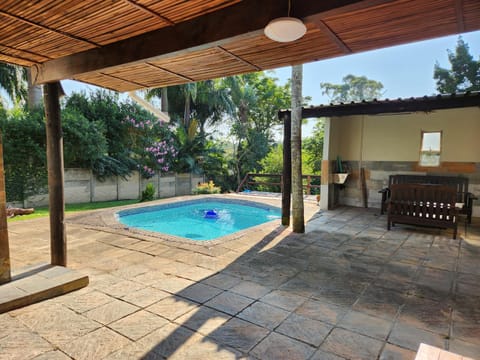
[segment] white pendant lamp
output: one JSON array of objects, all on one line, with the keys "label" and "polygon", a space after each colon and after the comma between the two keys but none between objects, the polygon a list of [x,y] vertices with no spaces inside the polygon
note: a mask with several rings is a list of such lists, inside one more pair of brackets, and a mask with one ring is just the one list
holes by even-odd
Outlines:
[{"label": "white pendant lamp", "polygon": [[269,38],[274,41],[281,42],[289,42],[294,41],[300,38],[305,34],[307,29],[304,23],[298,18],[290,17],[290,10],[291,4],[289,0],[288,5],[288,17],[282,17],[271,20],[267,25],[264,30],[265,35]]}]

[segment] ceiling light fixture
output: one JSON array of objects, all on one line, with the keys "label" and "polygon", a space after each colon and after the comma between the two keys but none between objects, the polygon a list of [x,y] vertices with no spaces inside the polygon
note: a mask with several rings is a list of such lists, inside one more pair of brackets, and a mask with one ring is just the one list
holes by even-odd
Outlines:
[{"label": "ceiling light fixture", "polygon": [[267,25],[264,30],[265,35],[269,38],[274,41],[281,42],[291,42],[296,40],[300,38],[305,34],[307,29],[305,25],[300,19],[290,16],[291,4],[291,0],[288,0],[288,17],[282,17],[271,20]]}]

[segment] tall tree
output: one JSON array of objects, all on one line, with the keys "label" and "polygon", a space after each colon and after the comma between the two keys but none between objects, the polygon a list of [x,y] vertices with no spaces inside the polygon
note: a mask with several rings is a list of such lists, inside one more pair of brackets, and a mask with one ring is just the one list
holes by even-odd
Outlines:
[{"label": "tall tree", "polygon": [[342,84],[320,83],[320,87],[322,90],[322,94],[328,96],[332,102],[338,103],[355,101],[356,102],[365,100],[369,101],[382,96],[384,87],[382,83],[374,80],[371,80],[364,76],[357,76],[350,74],[342,78]]},{"label": "tall tree", "polygon": [[25,77],[24,69],[18,66],[4,63],[0,63],[0,89],[3,89],[12,102],[16,103],[21,100],[26,98],[27,91]]},{"label": "tall tree", "polygon": [[291,112],[292,132],[291,136],[292,172],[292,228],[294,233],[305,233],[304,214],[303,191],[302,173],[301,142],[302,106],[302,89],[303,65],[294,65],[292,68],[292,84],[291,107]]},{"label": "tall tree", "polygon": [[438,92],[443,94],[448,93],[472,91],[480,91],[480,57],[476,62],[473,57],[469,52],[469,46],[459,36],[455,51],[447,50],[450,64],[450,69],[446,69],[441,67],[437,61],[434,67],[434,73],[433,77],[436,81],[437,89]]}]

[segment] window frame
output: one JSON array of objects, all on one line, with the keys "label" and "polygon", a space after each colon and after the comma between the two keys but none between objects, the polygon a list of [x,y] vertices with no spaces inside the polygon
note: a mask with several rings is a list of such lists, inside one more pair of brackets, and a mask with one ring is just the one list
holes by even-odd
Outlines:
[{"label": "window frame", "polygon": [[[442,147],[443,137],[443,131],[441,130],[421,130],[420,148],[419,155],[419,160],[418,162],[419,166],[423,167],[427,167],[431,168],[436,167],[440,167],[441,165],[441,157],[443,146]],[[439,142],[439,150],[431,150],[427,151],[423,150],[424,136],[426,134],[430,134],[433,133],[438,133],[440,137]],[[433,155],[438,155],[438,163],[436,164],[428,164],[422,163],[422,158],[424,154]]]}]

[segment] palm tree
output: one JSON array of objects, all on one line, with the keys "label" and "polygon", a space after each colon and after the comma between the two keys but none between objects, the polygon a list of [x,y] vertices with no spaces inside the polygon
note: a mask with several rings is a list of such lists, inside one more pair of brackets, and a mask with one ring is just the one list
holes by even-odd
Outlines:
[{"label": "palm tree", "polygon": [[292,67],[292,84],[291,107],[291,125],[292,130],[291,137],[292,176],[292,228],[295,233],[305,233],[304,214],[303,192],[302,173],[301,144],[302,98],[302,87],[303,65],[296,65]]}]

